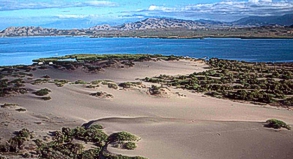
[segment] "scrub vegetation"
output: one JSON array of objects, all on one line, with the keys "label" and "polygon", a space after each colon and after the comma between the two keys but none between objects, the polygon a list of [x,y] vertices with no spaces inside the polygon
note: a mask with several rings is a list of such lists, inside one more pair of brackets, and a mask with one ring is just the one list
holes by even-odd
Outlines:
[{"label": "scrub vegetation", "polygon": [[293,105],[293,63],[250,63],[241,61],[227,60],[213,58],[205,62],[211,67],[208,71],[195,73],[187,75],[174,76],[162,75],[151,78],[147,77],[143,80],[147,82],[156,83],[183,89],[191,90],[197,92],[201,92],[217,98],[225,98],[235,100],[247,101],[260,104],[268,104],[277,106],[292,107]]}]

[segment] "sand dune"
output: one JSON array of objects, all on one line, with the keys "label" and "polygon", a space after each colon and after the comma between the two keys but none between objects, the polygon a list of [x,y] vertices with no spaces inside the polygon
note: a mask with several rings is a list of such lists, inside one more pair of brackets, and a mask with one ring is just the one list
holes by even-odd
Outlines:
[{"label": "sand dune", "polygon": [[[143,138],[138,144],[138,148],[133,151],[129,151],[108,147],[111,152],[129,155],[139,155],[154,159],[172,159],[182,158],[189,159],[200,158],[204,159],[229,158],[291,158],[293,154],[293,131],[283,130],[277,131],[263,127],[264,121],[270,118],[277,118],[283,120],[292,125],[293,121],[293,112],[285,109],[236,102],[208,97],[185,90],[170,88],[170,97],[158,97],[147,94],[148,88],[122,89],[113,89],[103,85],[96,88],[88,88],[82,84],[66,84],[61,88],[52,83],[37,85],[26,84],[32,91],[24,95],[1,98],[0,104],[9,103],[14,103],[28,110],[22,114],[13,109],[1,108],[1,136],[8,139],[13,131],[26,127],[40,135],[44,135],[51,130],[57,130],[64,126],[72,127],[87,124],[100,123],[106,127],[105,131],[110,134],[119,131],[129,131]],[[33,72],[35,78],[48,75],[52,78],[60,79],[93,81],[99,79],[109,79],[117,83],[127,81],[137,81],[136,78],[143,78],[163,74],[174,75],[191,73],[204,70],[205,64],[187,60],[182,60],[177,62],[169,62],[163,61],[138,63],[132,68],[124,69],[110,68],[96,74],[90,74],[77,70],[73,71],[39,70]],[[47,88],[53,91],[49,94],[52,99],[48,101],[42,100],[31,92],[42,88]],[[97,98],[89,94],[101,91],[114,95],[112,99]],[[143,82],[147,87],[151,85]],[[177,95],[184,94],[184,98]]]},{"label": "sand dune", "polygon": [[287,131],[277,132],[263,127],[264,123],[256,122],[227,122],[209,121],[195,120],[191,121],[171,119],[145,118],[109,118],[96,121],[112,129],[106,129],[110,132],[120,130],[120,131],[125,130],[141,135],[142,139],[138,144],[139,148],[134,151],[127,151],[109,147],[109,151],[130,155],[143,155],[152,158],[160,158],[164,159],[173,158],[186,158],[190,159],[197,158],[209,159],[232,158],[290,158],[292,155],[291,147],[292,149],[292,133]]}]

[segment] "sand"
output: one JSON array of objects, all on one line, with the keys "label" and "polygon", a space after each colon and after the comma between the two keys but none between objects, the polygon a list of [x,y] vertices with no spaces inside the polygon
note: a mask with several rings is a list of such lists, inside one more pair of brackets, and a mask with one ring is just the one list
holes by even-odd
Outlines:
[{"label": "sand", "polygon": [[[120,89],[115,90],[104,85],[96,88],[88,88],[84,85],[65,84],[62,88],[50,83],[36,85],[26,84],[26,87],[32,89],[29,93],[22,95],[17,95],[0,99],[0,104],[9,103],[14,103],[28,110],[24,112],[18,112],[13,108],[1,108],[0,117],[1,128],[0,133],[3,138],[0,142],[11,136],[14,131],[25,127],[34,131],[37,135],[42,136],[53,130],[58,130],[65,126],[73,127],[88,124],[100,123],[105,127],[105,131],[109,134],[120,131],[128,131],[142,137],[138,144],[138,148],[132,151],[108,147],[110,152],[128,155],[138,155],[153,159],[172,159],[183,158],[187,159],[246,158],[291,158],[293,154],[293,132],[284,129],[276,130],[264,127],[264,123],[267,119],[276,118],[284,121],[290,125],[293,125],[293,111],[274,107],[235,102],[229,100],[207,97],[187,90],[168,88],[166,96],[160,97],[153,96],[148,94],[148,88],[152,84],[143,82],[147,88]],[[69,71],[58,71],[51,69],[33,71],[33,78],[38,78],[47,75],[56,79],[66,79],[72,81],[80,80],[91,81],[99,79],[108,79],[117,83],[131,81],[148,77],[157,76],[161,74],[174,75],[184,75],[205,70],[207,66],[203,63],[187,60],[168,62],[164,61],[136,63],[133,68],[110,68],[98,73],[86,73],[81,70]],[[42,88],[48,88],[52,91],[49,95],[52,99],[48,101],[44,101],[35,96],[32,92]],[[98,91],[106,92],[114,96],[112,98],[100,98],[89,95]]]}]

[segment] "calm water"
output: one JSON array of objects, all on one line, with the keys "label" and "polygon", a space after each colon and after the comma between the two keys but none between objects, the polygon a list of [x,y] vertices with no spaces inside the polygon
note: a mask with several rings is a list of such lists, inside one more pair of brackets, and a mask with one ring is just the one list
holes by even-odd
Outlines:
[{"label": "calm water", "polygon": [[208,57],[212,57],[241,60],[255,62],[253,61],[270,62],[293,62],[293,40],[267,39],[251,39],[247,40],[237,39],[206,39],[202,40],[198,39],[149,39],[127,38],[98,38],[76,37],[31,37],[25,38],[0,38],[0,65],[31,64],[33,59],[44,57],[60,56],[70,54],[86,53],[101,54],[129,53],[131,54],[142,53],[155,54],[188,56],[197,58]]}]

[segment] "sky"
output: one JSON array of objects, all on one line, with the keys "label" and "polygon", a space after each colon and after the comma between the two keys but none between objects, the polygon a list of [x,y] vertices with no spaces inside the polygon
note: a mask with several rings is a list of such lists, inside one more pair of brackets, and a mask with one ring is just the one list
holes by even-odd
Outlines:
[{"label": "sky", "polygon": [[37,26],[63,28],[85,28],[96,25],[105,24],[118,25],[127,22],[133,22],[147,18],[162,17],[184,19],[194,20],[203,19],[221,21],[232,21],[249,16],[268,16],[281,15],[293,13],[293,0],[136,0],[66,0],[0,0],[0,30],[4,29],[11,26]]}]

